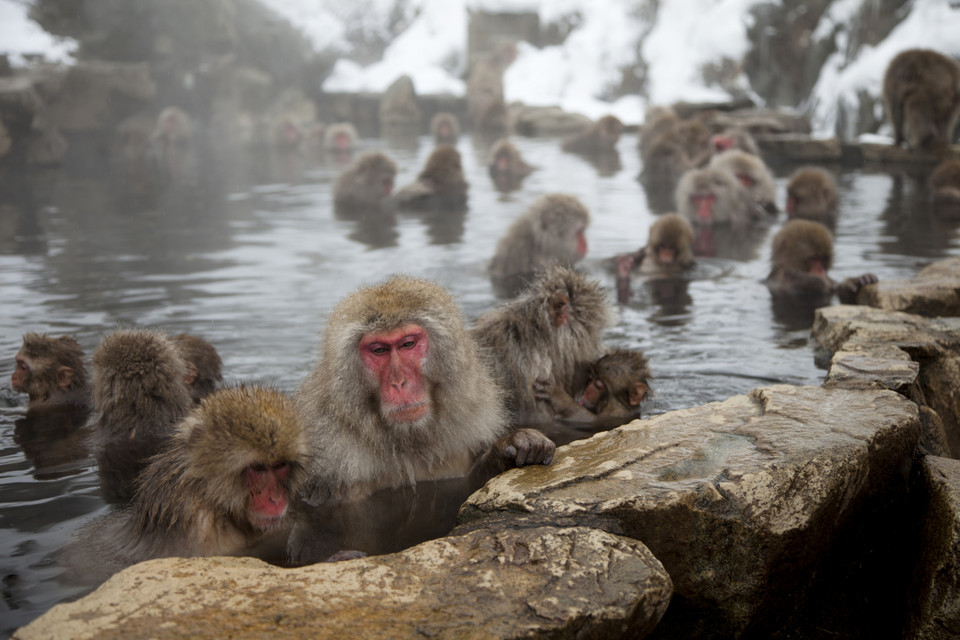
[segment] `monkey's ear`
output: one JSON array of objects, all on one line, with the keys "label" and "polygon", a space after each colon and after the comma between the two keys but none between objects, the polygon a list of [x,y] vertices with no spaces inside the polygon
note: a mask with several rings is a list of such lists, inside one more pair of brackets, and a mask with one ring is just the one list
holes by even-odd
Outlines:
[{"label": "monkey's ear", "polygon": [[637,406],[647,396],[648,388],[646,384],[642,382],[636,382],[629,390],[629,394],[628,399],[630,406]]},{"label": "monkey's ear", "polygon": [[193,363],[188,363],[188,373],[184,377],[184,383],[188,386],[192,385],[194,382],[198,373],[197,367]]},{"label": "monkey's ear", "polygon": [[56,381],[58,386],[62,388],[67,388],[72,384],[75,372],[73,368],[66,366],[60,366],[57,371]]}]

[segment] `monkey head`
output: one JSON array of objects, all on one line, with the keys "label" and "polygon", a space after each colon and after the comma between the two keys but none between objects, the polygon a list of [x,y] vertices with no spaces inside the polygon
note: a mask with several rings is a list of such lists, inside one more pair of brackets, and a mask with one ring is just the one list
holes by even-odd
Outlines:
[{"label": "monkey head", "polygon": [[287,518],[291,499],[299,484],[308,453],[306,433],[298,413],[285,395],[270,389],[240,386],[218,390],[209,396],[180,424],[174,437],[182,444],[187,456],[186,472],[187,480],[196,482],[206,504],[215,505],[217,513],[226,513],[241,529],[263,532],[282,526]]},{"label": "monkey head", "polygon": [[22,345],[15,357],[15,368],[11,378],[11,386],[14,391],[29,394],[31,403],[42,403],[50,399],[56,393],[67,392],[86,387],[86,371],[83,361],[83,352],[76,340],[69,336],[53,338],[46,335],[31,332],[24,335]]},{"label": "monkey head", "polygon": [[829,270],[832,265],[833,253],[832,239],[829,231],[822,224],[807,220],[790,220],[775,236],[772,243],[772,259],[775,266],[789,271],[804,272],[826,278]]}]

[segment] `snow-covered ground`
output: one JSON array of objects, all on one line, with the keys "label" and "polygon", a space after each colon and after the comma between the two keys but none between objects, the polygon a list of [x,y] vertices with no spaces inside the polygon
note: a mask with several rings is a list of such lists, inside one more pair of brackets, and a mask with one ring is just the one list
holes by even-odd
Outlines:
[{"label": "snow-covered ground", "polygon": [[0,0],[0,53],[9,54],[11,64],[20,65],[24,63],[24,55],[42,54],[46,60],[66,62],[72,60],[72,52],[76,45],[74,41],[56,38],[45,32],[34,22],[27,17],[28,4],[22,0]]},{"label": "snow-covered ground", "polygon": [[[506,99],[536,105],[555,105],[596,118],[610,112],[629,123],[641,122],[647,104],[667,104],[677,101],[724,100],[729,94],[702,81],[702,65],[725,58],[740,60],[748,48],[746,33],[751,21],[750,9],[760,0],[663,0],[655,23],[650,25],[633,0],[352,0],[260,0],[301,29],[318,50],[333,50],[341,56],[323,87],[329,91],[382,91],[402,74],[410,75],[419,94],[446,93],[463,96],[468,11],[530,11],[538,13],[542,24],[556,23],[576,14],[578,25],[561,45],[539,48],[521,42],[517,58],[504,77]],[[856,105],[860,91],[879,97],[884,68],[897,51],[925,46],[960,58],[960,5],[952,9],[949,0],[912,0],[905,19],[880,45],[864,49],[854,61],[844,56],[851,20],[866,0],[837,0],[831,5],[812,37],[816,40],[835,38],[839,52],[829,58],[809,99],[816,133],[833,134],[840,108]],[[12,53],[16,64],[24,53],[43,52],[49,59],[66,60],[73,43],[57,41],[26,18],[27,0],[0,0],[0,52]],[[382,60],[364,67],[350,59],[349,32],[358,30],[391,39]],[[642,61],[647,67],[647,95],[607,101],[622,79],[622,69]],[[399,33],[390,34],[391,25],[406,25]],[[746,77],[740,78],[740,88],[750,90]]]}]

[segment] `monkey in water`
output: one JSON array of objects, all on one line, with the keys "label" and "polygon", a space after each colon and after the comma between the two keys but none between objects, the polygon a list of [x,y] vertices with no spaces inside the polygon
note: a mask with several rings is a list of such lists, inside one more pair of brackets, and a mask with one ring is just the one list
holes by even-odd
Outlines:
[{"label": "monkey in water", "polygon": [[323,336],[320,361],[299,388],[294,398],[307,426],[312,453],[304,495],[309,505],[331,505],[360,500],[381,489],[412,486],[421,481],[469,476],[479,483],[509,467],[551,463],[555,445],[541,433],[531,429],[509,431],[500,390],[466,327],[460,309],[448,291],[431,281],[404,276],[395,276],[377,285],[361,288],[340,302],[331,314]]},{"label": "monkey in water", "polygon": [[137,480],[136,492],[130,505],[92,523],[82,531],[74,555],[80,552],[108,565],[98,570],[114,571],[140,561],[160,557],[231,556],[252,556],[283,563],[297,492],[309,451],[304,425],[291,400],[276,390],[250,386],[240,386],[215,391],[177,425],[165,447],[153,457]]},{"label": "monkey in water", "polygon": [[813,308],[829,304],[835,294],[843,304],[854,304],[861,287],[878,282],[876,275],[869,274],[848,278],[838,283],[827,274],[833,262],[833,242],[829,230],[819,223],[807,220],[791,220],[775,235],[772,245],[771,270],[765,282],[771,293],[775,303],[782,302],[790,303],[797,302]]},{"label": "monkey in water", "polygon": [[15,368],[11,378],[11,386],[14,391],[29,394],[29,410],[56,410],[69,408],[88,413],[91,403],[91,393],[82,349],[75,339],[67,335],[56,338],[43,334],[30,332],[23,335],[21,347],[15,357]]},{"label": "monkey in water", "polygon": [[507,407],[515,424],[535,424],[552,419],[553,415],[537,402],[536,388],[547,385],[570,394],[576,365],[580,362],[593,362],[600,358],[605,350],[602,339],[603,332],[615,322],[616,314],[599,283],[569,268],[556,266],[538,274],[537,279],[518,297],[478,316],[471,333],[485,349],[498,379],[506,394]]},{"label": "monkey in water", "polygon": [[534,277],[537,271],[557,264],[571,266],[583,258],[588,250],[585,231],[590,221],[589,212],[577,197],[566,194],[547,194],[534,201],[526,212],[516,219],[498,243],[496,251],[489,265],[489,270],[494,287],[501,297],[513,297]]}]

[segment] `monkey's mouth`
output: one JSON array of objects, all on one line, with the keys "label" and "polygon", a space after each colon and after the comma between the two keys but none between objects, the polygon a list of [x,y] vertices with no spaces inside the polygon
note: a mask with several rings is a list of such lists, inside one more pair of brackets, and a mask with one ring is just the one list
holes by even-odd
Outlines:
[{"label": "monkey's mouth", "polygon": [[395,423],[408,423],[417,421],[426,416],[429,411],[429,404],[425,402],[420,402],[415,404],[400,407],[390,408],[385,411],[384,418],[390,422]]},{"label": "monkey's mouth", "polygon": [[259,531],[264,532],[279,528],[284,524],[286,513],[286,508],[284,512],[275,516],[266,516],[258,514],[249,514],[248,519],[252,527]]}]

